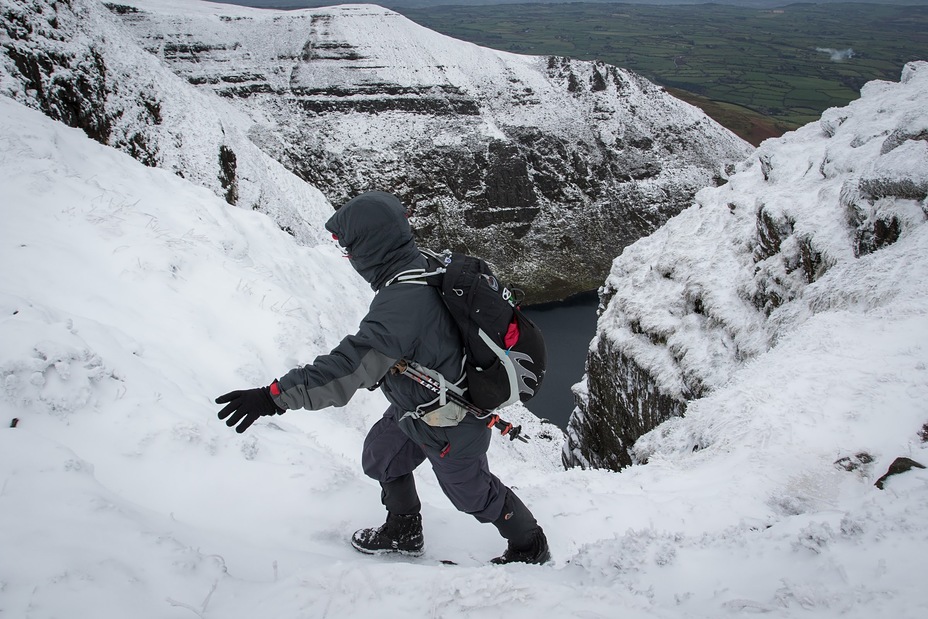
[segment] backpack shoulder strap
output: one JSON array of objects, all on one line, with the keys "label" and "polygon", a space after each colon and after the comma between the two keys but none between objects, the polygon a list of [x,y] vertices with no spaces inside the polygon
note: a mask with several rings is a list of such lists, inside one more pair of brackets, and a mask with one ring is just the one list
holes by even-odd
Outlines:
[{"label": "backpack shoulder strap", "polygon": [[441,288],[443,278],[441,277],[446,271],[446,266],[450,261],[451,252],[448,250],[442,253],[438,253],[430,250],[419,250],[425,256],[429,263],[428,269],[411,269],[398,273],[385,283],[384,287],[389,286],[395,283],[403,283],[425,285]]}]

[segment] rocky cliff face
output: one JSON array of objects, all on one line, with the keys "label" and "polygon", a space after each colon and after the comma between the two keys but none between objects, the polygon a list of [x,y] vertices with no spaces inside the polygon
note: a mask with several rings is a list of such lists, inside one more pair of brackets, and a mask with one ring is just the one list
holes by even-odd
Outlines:
[{"label": "rocky cliff face", "polygon": [[778,340],[820,312],[837,309],[849,312],[875,311],[858,277],[851,288],[846,273],[873,254],[902,241],[923,227],[928,217],[928,110],[923,103],[928,95],[928,62],[907,64],[900,83],[873,82],[864,87],[861,98],[844,108],[827,110],[822,119],[780,139],[765,142],[753,157],[741,164],[726,186],[701,191],[693,205],[652,235],[631,246],[615,261],[602,293],[603,310],[583,383],[576,388],[579,408],[570,421],[564,464],[617,469],[650,457],[647,446],[635,446],[637,439],[669,418],[684,414],[688,402],[725,384],[745,363],[776,346]]},{"label": "rocky cliff face", "polygon": [[693,108],[632,73],[604,64],[507,54],[473,46],[429,31],[392,12],[375,6],[349,6],[288,12],[261,11],[197,2],[129,0],[106,5],[140,44],[190,84],[221,97],[253,119],[249,138],[290,170],[317,187],[336,205],[363,190],[384,189],[400,195],[411,208],[412,222],[424,246],[459,248],[488,258],[506,278],[523,286],[537,302],[600,286],[610,260],[629,243],[652,231],[689,203],[697,189],[717,182],[724,164],[745,157],[750,147]]},{"label": "rocky cliff face", "polygon": [[[686,206],[697,189],[716,182],[725,163],[742,158],[750,148],[699,112],[632,73],[600,64],[499,53],[443,37],[378,6],[352,6],[292,12],[262,11],[203,2],[135,0],[117,3],[2,0],[2,92],[125,152],[148,165],[166,168],[221,195],[232,204],[266,212],[302,243],[319,242],[320,232],[307,227],[306,204],[340,203],[360,191],[377,188],[397,193],[410,205],[412,221],[424,246],[457,248],[486,257],[504,277],[526,289],[532,301],[544,301],[598,286],[612,257]],[[310,184],[296,183],[283,168]]]}]

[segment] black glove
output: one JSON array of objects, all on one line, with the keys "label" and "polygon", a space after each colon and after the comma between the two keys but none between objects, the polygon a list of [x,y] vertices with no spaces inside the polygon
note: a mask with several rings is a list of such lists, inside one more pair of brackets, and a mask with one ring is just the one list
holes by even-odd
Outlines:
[{"label": "black glove", "polygon": [[282,414],[286,411],[278,407],[271,396],[271,387],[267,386],[260,388],[234,391],[218,397],[214,402],[227,405],[218,414],[219,419],[226,419],[227,427],[235,427],[238,433],[244,433],[260,416]]}]

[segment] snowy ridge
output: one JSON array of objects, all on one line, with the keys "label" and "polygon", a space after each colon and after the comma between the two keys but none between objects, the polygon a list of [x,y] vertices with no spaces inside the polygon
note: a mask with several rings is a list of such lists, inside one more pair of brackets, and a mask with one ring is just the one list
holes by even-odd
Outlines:
[{"label": "snowy ridge", "polygon": [[79,126],[94,139],[128,153],[147,165],[161,167],[208,189],[239,206],[267,213],[302,243],[312,245],[325,238],[316,227],[306,224],[331,212],[331,205],[316,188],[303,182],[262,151],[246,136],[254,122],[223,100],[197,91],[141,48],[99,1],[81,0],[65,3],[45,1],[0,0],[7,36],[0,55],[0,92],[73,126]]},{"label": "snowy ridge", "polygon": [[[548,567],[483,565],[503,547],[495,531],[452,509],[426,468],[419,473],[428,557],[421,561],[378,559],[354,553],[346,540],[355,529],[382,521],[378,486],[362,475],[358,461],[363,434],[386,406],[380,394],[359,393],[345,410],[293,411],[237,436],[216,419],[212,398],[225,390],[261,384],[326,350],[357,325],[371,294],[332,246],[301,247],[264,215],[230,207],[209,191],[162,170],[149,168],[23,106],[0,96],[0,180],[4,188],[0,260],[13,267],[0,274],[0,610],[12,617],[336,617],[711,617],[763,613],[770,617],[924,617],[928,609],[921,571],[927,549],[928,473],[918,469],[890,479],[882,492],[871,485],[896,454],[928,462],[925,445],[916,434],[928,395],[924,335],[925,225],[906,232],[897,242],[866,257],[885,274],[897,252],[911,259],[913,278],[896,279],[896,304],[879,307],[885,319],[851,309],[816,314],[664,433],[652,436],[650,464],[621,472],[558,470],[559,440],[520,407],[504,412],[525,425],[533,443],[518,446],[494,437],[490,467],[531,505],[551,540],[555,563]],[[866,448],[873,458],[851,471],[835,468],[832,461]],[[436,559],[456,559],[460,567],[438,567]]]},{"label": "snowy ridge", "polygon": [[[292,92],[297,100],[327,97],[329,89],[346,89],[337,96],[373,98],[378,93],[348,92],[350,88],[392,85],[430,90],[438,97],[459,91],[483,108],[476,110],[479,131],[489,138],[505,136],[497,125],[544,127],[561,124],[563,132],[584,140],[594,113],[592,102],[572,97],[542,69],[550,58],[514,54],[477,46],[431,31],[386,8],[363,4],[291,11],[262,10],[190,0],[127,0],[118,6],[135,7],[144,13],[127,13],[127,23],[158,57],[166,58],[176,72],[195,83],[202,79],[222,95],[234,84],[262,83],[275,93]],[[688,125],[715,124],[698,109],[670,97],[655,96],[661,89],[628,71],[620,70],[623,79],[634,81],[621,108],[604,96],[594,104],[602,116],[594,129],[607,145],[614,144],[628,125],[651,125],[661,129],[681,122]],[[381,151],[409,140],[410,134],[397,134],[393,122],[424,123],[440,129],[432,138],[447,144],[459,142],[466,137],[453,131],[447,120],[398,116],[386,120],[351,114],[344,118],[329,119],[346,126],[341,130],[328,129],[325,136],[332,151],[374,146]],[[202,51],[178,50],[170,46],[189,30]],[[240,81],[207,79],[228,70],[242,72],[243,65],[255,70]],[[245,109],[255,114],[263,104],[243,101]],[[742,145],[735,136],[722,132],[730,147]],[[370,131],[382,131],[382,135],[363,137]],[[293,59],[292,67],[280,61]]]}]

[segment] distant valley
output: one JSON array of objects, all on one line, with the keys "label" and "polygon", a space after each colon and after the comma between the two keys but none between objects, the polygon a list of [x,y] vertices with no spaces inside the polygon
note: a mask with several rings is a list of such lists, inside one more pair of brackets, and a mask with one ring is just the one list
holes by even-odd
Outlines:
[{"label": "distant valley", "polygon": [[860,86],[874,78],[895,81],[904,62],[928,58],[928,6],[894,6],[871,4],[798,4],[772,9],[747,8],[718,4],[661,6],[633,4],[574,3],[476,6],[394,7],[406,16],[431,29],[491,48],[532,55],[558,55],[598,61],[633,70],[668,89],[672,94],[702,108],[710,116],[753,144],[817,119],[826,108],[844,105],[859,96]]}]

